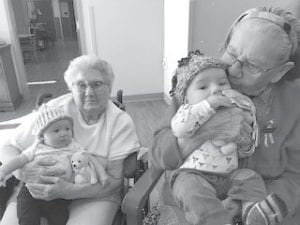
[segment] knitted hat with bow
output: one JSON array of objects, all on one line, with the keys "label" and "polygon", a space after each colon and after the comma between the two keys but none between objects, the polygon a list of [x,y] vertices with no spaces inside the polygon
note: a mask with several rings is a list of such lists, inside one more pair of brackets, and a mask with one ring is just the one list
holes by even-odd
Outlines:
[{"label": "knitted hat with bow", "polygon": [[57,121],[65,119],[69,120],[73,126],[73,121],[72,117],[71,117],[64,112],[62,108],[58,107],[46,106],[48,105],[44,104],[38,109],[37,113],[38,113],[35,123],[32,133],[38,137],[40,139],[41,139],[44,132],[51,124]]},{"label": "knitted hat with bow", "polygon": [[[226,69],[227,65],[223,63],[218,59],[210,57],[206,57],[202,55],[196,54],[190,54],[189,57],[185,58],[185,63],[181,65],[178,66],[175,73],[176,79],[173,78],[173,81],[176,80],[176,82],[173,82],[173,87],[175,96],[176,96],[181,103],[185,103],[185,99],[186,91],[192,81],[196,76],[198,73],[207,69],[214,68]],[[175,87],[174,89],[174,85],[176,85]]]}]

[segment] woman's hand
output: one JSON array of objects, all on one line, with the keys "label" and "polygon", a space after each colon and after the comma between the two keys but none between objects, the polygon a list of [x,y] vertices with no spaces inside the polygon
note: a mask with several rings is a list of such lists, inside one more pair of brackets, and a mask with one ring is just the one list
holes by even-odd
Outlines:
[{"label": "woman's hand", "polygon": [[220,110],[208,121],[198,130],[194,138],[197,138],[197,134],[204,133],[207,135],[207,139],[221,140],[227,143],[232,142],[236,143],[238,147],[238,151],[248,151],[252,145],[253,141],[252,140],[252,128],[253,118],[250,113],[246,112],[239,108],[233,107],[235,108],[227,108]]},{"label": "woman's hand", "polygon": [[240,216],[242,212],[241,211],[241,203],[242,202],[233,200],[229,197],[228,197],[222,201],[222,203],[225,209],[228,210],[230,216],[233,221],[233,217]]},{"label": "woman's hand", "polygon": [[48,176],[41,176],[39,182],[26,184],[26,186],[31,194],[34,198],[48,201],[51,200],[61,198],[66,198],[67,192],[70,188],[68,187],[73,184],[67,182],[62,179],[58,177]]},{"label": "woman's hand", "polygon": [[63,169],[55,167],[56,163],[57,165],[57,160],[50,156],[46,156],[48,157],[39,158],[29,163],[21,169],[16,172],[15,174],[17,178],[25,182],[25,183],[29,183],[36,182],[40,177],[41,176],[62,176],[66,173]]}]

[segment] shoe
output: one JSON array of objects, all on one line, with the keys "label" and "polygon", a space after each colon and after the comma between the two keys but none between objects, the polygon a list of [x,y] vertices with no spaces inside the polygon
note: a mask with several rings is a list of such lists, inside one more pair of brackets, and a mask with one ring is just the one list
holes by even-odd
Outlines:
[{"label": "shoe", "polygon": [[245,216],[244,214],[244,225],[275,225],[281,222],[286,215],[288,214],[288,210],[286,205],[280,197],[273,193],[269,195],[268,195],[266,199],[265,199],[260,202],[254,204],[247,209],[247,212]]}]

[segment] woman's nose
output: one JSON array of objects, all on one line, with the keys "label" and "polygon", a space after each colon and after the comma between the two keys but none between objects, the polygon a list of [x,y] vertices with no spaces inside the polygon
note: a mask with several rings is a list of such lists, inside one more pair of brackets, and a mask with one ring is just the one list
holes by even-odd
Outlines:
[{"label": "woman's nose", "polygon": [[236,60],[232,65],[228,67],[228,75],[231,76],[232,76],[236,78],[241,78],[242,76],[242,65],[240,61]]},{"label": "woman's nose", "polygon": [[94,92],[93,88],[89,85],[88,84],[85,90],[85,94],[87,95],[94,94]]}]

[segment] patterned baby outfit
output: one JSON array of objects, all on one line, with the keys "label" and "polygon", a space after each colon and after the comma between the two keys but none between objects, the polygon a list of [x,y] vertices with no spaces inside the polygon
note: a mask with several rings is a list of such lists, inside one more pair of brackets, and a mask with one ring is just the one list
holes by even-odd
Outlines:
[{"label": "patterned baby outfit", "polygon": [[[223,143],[216,145],[214,140],[208,140],[187,157],[187,158],[180,168],[191,169],[195,169],[203,172],[207,172],[215,174],[227,174],[238,168],[238,154],[235,148],[226,152],[222,152],[222,147],[226,144]],[[171,121],[171,125],[174,135],[180,138],[190,137],[196,132],[198,128],[211,118],[216,112],[210,105],[207,100],[204,100],[194,105],[183,104],[178,110],[176,114]],[[252,137],[255,143],[247,153],[251,155],[257,145],[257,141],[258,129],[255,117],[255,107],[251,100],[247,97],[234,90],[224,90],[222,94],[230,99],[231,103],[242,109],[249,111],[254,118]]]}]

